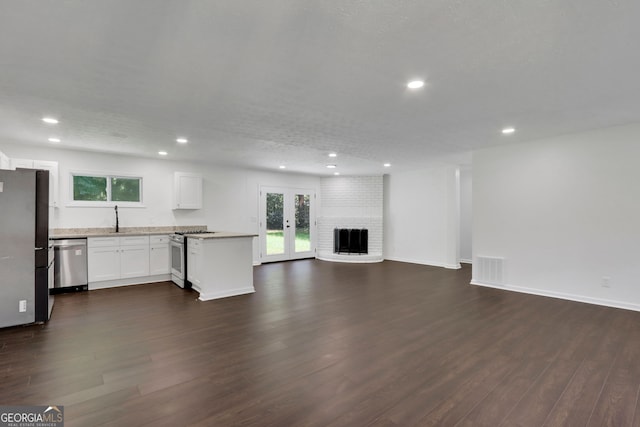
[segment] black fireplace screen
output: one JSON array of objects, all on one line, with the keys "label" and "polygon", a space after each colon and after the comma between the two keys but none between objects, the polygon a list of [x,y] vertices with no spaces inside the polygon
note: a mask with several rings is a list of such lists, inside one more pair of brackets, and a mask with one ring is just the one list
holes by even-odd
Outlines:
[{"label": "black fireplace screen", "polygon": [[342,229],[336,228],[334,231],[334,253],[359,254],[368,254],[368,229]]}]

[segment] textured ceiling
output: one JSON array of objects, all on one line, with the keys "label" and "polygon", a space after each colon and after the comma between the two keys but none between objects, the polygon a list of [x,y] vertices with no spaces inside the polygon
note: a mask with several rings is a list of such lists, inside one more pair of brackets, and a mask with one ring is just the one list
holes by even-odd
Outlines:
[{"label": "textured ceiling", "polygon": [[[393,163],[392,170],[413,168],[440,156],[454,156],[481,147],[640,121],[640,55],[636,52],[640,33],[640,3],[636,0],[502,0],[480,1],[444,0],[270,0],[134,0],[9,0],[0,2],[0,141],[49,145],[48,136],[60,136],[63,147],[155,157],[159,149],[169,151],[169,158],[275,169],[282,163],[291,171],[328,175],[325,164],[335,162],[343,174],[384,173],[383,162]],[[407,80],[423,77],[427,86],[416,92],[406,88]],[[53,128],[39,121],[44,114],[58,117],[61,123]],[[507,124],[519,130],[507,138],[499,132]],[[183,147],[175,143],[176,136],[186,136],[191,142]],[[332,162],[327,155],[331,150],[340,155]]]}]

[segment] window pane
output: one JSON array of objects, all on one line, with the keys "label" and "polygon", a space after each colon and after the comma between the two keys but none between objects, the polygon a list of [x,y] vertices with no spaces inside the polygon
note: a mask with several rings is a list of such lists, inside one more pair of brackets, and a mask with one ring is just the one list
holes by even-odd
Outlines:
[{"label": "window pane", "polygon": [[296,231],[294,252],[308,252],[311,250],[310,233],[310,195],[300,194],[296,194],[294,198],[295,206],[295,231]]},{"label": "window pane", "polygon": [[111,177],[111,200],[115,201],[136,202],[140,202],[140,178],[119,178]]},{"label": "window pane", "polygon": [[77,201],[107,201],[107,177],[77,176],[73,176],[73,199]]},{"label": "window pane", "polygon": [[284,194],[278,193],[266,193],[266,222],[267,228],[266,233],[266,254],[269,255],[283,254],[285,249],[284,240],[283,214],[284,212]]}]

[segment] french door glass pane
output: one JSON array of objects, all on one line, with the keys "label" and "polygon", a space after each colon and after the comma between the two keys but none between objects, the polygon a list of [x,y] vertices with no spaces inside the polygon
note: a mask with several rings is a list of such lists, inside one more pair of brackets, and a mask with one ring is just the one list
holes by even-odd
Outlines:
[{"label": "french door glass pane", "polygon": [[285,250],[284,233],[283,221],[284,213],[284,194],[280,193],[266,193],[266,255],[272,255],[283,254]]},{"label": "french door glass pane", "polygon": [[295,231],[296,231],[294,247],[294,252],[308,252],[311,250],[310,233],[310,195],[306,194],[294,194],[295,212]]}]

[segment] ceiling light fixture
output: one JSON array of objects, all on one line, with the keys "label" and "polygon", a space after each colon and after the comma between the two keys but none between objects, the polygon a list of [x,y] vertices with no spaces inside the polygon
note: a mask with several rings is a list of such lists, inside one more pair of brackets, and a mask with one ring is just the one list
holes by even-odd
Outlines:
[{"label": "ceiling light fixture", "polygon": [[338,166],[334,164],[328,164],[326,167],[330,169],[334,169]]},{"label": "ceiling light fixture", "polygon": [[337,156],[337,154],[335,153],[331,153],[327,155],[332,158],[338,157]]},{"label": "ceiling light fixture", "polygon": [[510,134],[515,132],[515,128],[511,127],[507,127],[507,128],[502,129],[502,133],[505,134]]},{"label": "ceiling light fixture", "polygon": [[178,138],[177,137],[176,142],[183,144],[189,143],[187,142],[189,141],[185,138]]},{"label": "ceiling light fixture", "polygon": [[390,163],[386,163],[382,165],[385,167],[389,167],[392,165]]},{"label": "ceiling light fixture", "polygon": [[410,89],[418,89],[423,87],[424,85],[424,81],[420,80],[413,80],[408,83],[407,86]]},{"label": "ceiling light fixture", "polygon": [[57,119],[49,117],[44,117],[43,116],[42,121],[48,124],[58,124],[59,122]]},{"label": "ceiling light fixture", "polygon": [[58,138],[52,137],[47,139],[49,140],[47,141],[54,143],[58,143],[62,141]]},{"label": "ceiling light fixture", "polygon": [[281,165],[280,164],[279,169],[284,169],[287,167],[285,165]]},{"label": "ceiling light fixture", "polygon": [[159,155],[164,156],[168,155],[169,154],[165,151],[159,151],[158,153]]}]

